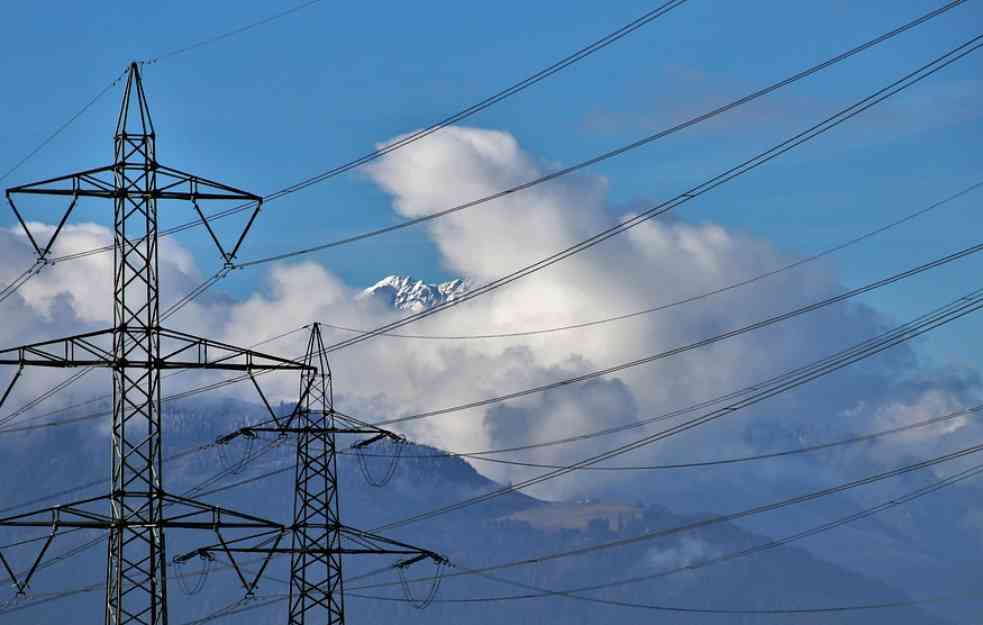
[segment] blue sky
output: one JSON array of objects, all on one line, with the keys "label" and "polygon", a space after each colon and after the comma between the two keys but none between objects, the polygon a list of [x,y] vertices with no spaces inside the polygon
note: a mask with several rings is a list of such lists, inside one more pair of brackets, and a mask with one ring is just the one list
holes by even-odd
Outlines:
[{"label": "blue sky", "polygon": [[[322,2],[257,29],[145,68],[144,76],[159,135],[160,161],[265,194],[363,153],[374,144],[425,125],[478,100],[652,9],[655,4],[636,2],[505,3],[486,4],[440,2],[384,5]],[[518,96],[470,119],[466,124],[511,132],[526,151],[548,163],[570,164],[727,101],[834,54],[938,6],[941,2],[844,1],[819,3],[691,1],[637,33]],[[686,207],[677,217],[696,222],[712,221],[767,239],[782,250],[807,254],[908,213],[982,179],[981,53],[970,57],[890,103],[802,149]],[[0,106],[4,129],[0,169],[6,170],[118,74],[130,59],[151,57],[293,6],[294,2],[178,3],[74,3],[56,7],[22,2],[4,8],[7,27],[0,42],[0,65],[8,87]],[[913,32],[729,117],[622,157],[590,171],[608,178],[611,210],[627,210],[681,191],[979,33],[983,11],[974,0]],[[397,221],[388,196],[357,172],[270,204],[241,254],[245,258],[279,252]],[[856,284],[979,241],[979,193],[836,259],[847,282]],[[416,229],[323,253],[317,259],[354,285],[366,285],[389,273],[410,273],[432,281],[449,277],[424,230]],[[116,89],[3,184],[7,186],[106,163],[111,159],[113,119],[120,91]],[[978,286],[979,259],[878,294],[875,305],[905,317],[924,309],[925,304]],[[932,340],[945,356],[973,359],[977,333],[969,322]],[[182,237],[206,270],[218,261],[201,233]],[[109,204],[84,207],[80,218],[110,223]],[[225,286],[237,294],[255,288],[256,273],[237,276]],[[189,219],[191,215],[161,215],[164,226]],[[12,216],[0,211],[0,226],[12,226]]]}]

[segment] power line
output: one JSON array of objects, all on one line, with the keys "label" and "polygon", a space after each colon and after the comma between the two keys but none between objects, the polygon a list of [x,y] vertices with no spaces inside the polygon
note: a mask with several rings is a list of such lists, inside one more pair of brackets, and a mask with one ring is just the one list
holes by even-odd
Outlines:
[{"label": "power line", "polygon": [[[935,425],[966,417],[976,417],[983,408],[983,404],[968,409],[960,410],[906,425],[821,444],[806,446],[775,452],[732,458],[672,464],[618,467],[584,467],[579,470],[614,471],[651,470],[669,470],[727,465],[792,456],[875,440],[885,437]],[[499,449],[479,452],[465,453],[446,452],[431,454],[410,455],[402,454],[405,458],[467,458],[482,461],[540,468],[564,468],[559,465],[538,464],[486,458],[482,455],[500,453]],[[40,503],[104,484],[107,480],[95,480],[26,502],[0,509],[1,514]],[[295,466],[291,465],[259,474],[232,484],[199,493],[199,496],[207,496],[260,481],[293,470]],[[186,450],[168,457],[169,462],[213,448],[215,444],[208,444]],[[378,457],[390,457],[382,454],[363,453],[367,456]],[[251,463],[258,459],[258,455],[249,458],[246,462]],[[0,549],[12,546],[4,545]]]},{"label": "power line", "polygon": [[[786,545],[792,542],[817,535],[897,507],[976,477],[983,473],[983,465],[979,464],[900,496],[783,538],[771,540],[742,550],[694,562],[653,573],[565,590],[547,590],[500,578],[481,571],[457,566],[463,570],[458,576],[475,575],[482,576],[497,582],[532,589],[535,593],[489,597],[435,599],[436,603],[479,603],[541,598],[558,596],[587,601],[595,601],[595,597],[584,597],[574,593],[603,590],[648,581],[703,568],[716,564],[742,558]],[[828,606],[805,609],[797,608],[795,613],[863,610],[910,606],[940,601],[964,598],[963,594],[951,596],[909,600],[901,602],[883,602],[875,604],[859,604],[851,606]],[[243,606],[242,602],[237,602],[193,623],[207,622],[252,608]],[[622,607],[676,611],[688,611],[691,609],[626,602],[615,602]],[[41,599],[45,603],[65,596],[98,590],[100,586],[94,585],[61,593],[56,597]],[[350,592],[350,596],[368,599],[404,601],[403,599],[376,596]],[[388,569],[381,569],[347,580],[352,581],[383,572]],[[356,588],[354,590],[376,588],[393,584],[375,584]],[[414,583],[435,581],[433,577],[407,580]],[[733,609],[725,611],[717,610],[713,612],[734,613]],[[792,610],[780,610],[784,614],[790,614]]]},{"label": "power line", "polygon": [[[651,531],[625,538],[498,564],[471,570],[443,574],[445,579],[494,572],[578,556],[583,556],[614,548],[626,546],[705,528],[787,508],[827,497],[948,462],[971,456],[983,450],[983,443],[972,446],[915,463],[830,487],[756,506],[737,512],[713,516],[672,527]],[[359,586],[349,590],[362,590],[392,586],[394,582]],[[406,580],[411,583],[430,581],[428,577]]]},{"label": "power line", "polygon": [[[605,471],[641,471],[686,469],[737,464],[809,453],[870,441],[967,417],[976,417],[983,408],[983,403],[972,408],[950,412],[944,415],[911,423],[906,425],[825,443],[799,447],[781,451],[712,460],[652,465],[606,466],[597,466],[583,467],[582,470]],[[479,461],[526,467],[555,469],[564,468],[564,465],[543,464],[484,457],[505,452],[495,449],[476,452],[445,452],[429,454],[408,455],[402,454],[402,458],[465,458]],[[359,452],[368,457],[392,457],[388,455]],[[558,441],[543,441],[542,446],[555,445]]]},{"label": "power line", "polygon": [[[735,552],[683,565],[651,574],[642,575],[561,591],[547,591],[539,589],[539,593],[519,596],[503,597],[496,597],[489,600],[508,600],[552,596],[556,594],[570,598],[590,601],[594,598],[576,596],[572,594],[619,587],[660,578],[734,560],[781,547],[793,542],[817,535],[900,506],[943,489],[977,477],[983,472],[983,465],[978,464],[974,466],[916,490],[883,502],[879,504],[782,538],[769,541]],[[650,604],[627,604],[623,607],[636,607],[651,610]],[[496,577],[496,581],[512,584],[512,580],[503,580]]]},{"label": "power line", "polygon": [[[603,369],[590,372],[548,384],[463,404],[404,416],[378,422],[377,426],[389,425],[436,416],[497,403],[586,381],[673,356],[688,351],[707,346],[728,338],[759,329],[868,292],[974,254],[983,249],[983,244],[979,244],[835,296],[693,343]],[[105,410],[93,414],[58,421],[19,427],[0,429],[0,433],[30,431],[91,420],[107,415]],[[188,397],[210,390],[214,390],[247,379],[249,376],[239,376],[163,397],[163,401],[169,401]],[[295,329],[267,340],[267,342],[289,335],[300,329]],[[583,440],[580,436],[566,440]]]},{"label": "power line", "polygon": [[[128,68],[122,72],[110,83],[24,157],[0,176],[0,183],[5,180],[49,144],[106,95],[126,77],[129,72]],[[153,64],[210,44],[257,27],[293,13],[322,0],[313,0],[303,4],[245,26],[161,55],[156,57],[140,61],[140,65]],[[23,274],[10,284],[0,290],[0,304],[41,271],[47,263],[42,261],[27,269]],[[106,250],[111,251],[112,245]]]},{"label": "power line", "polygon": [[491,281],[456,298],[381,326],[370,332],[330,345],[329,352],[347,348],[386,332],[397,329],[466,302],[546,268],[595,246],[642,223],[688,202],[740,176],[829,131],[866,110],[907,89],[982,47],[983,35],[978,35],[881,89],[841,110],[809,128],[714,177],[674,197],[564,249]]},{"label": "power line", "polygon": [[379,421],[376,425],[389,425],[441,415],[466,409],[480,407],[547,391],[572,384],[576,384],[595,379],[628,369],[647,364],[711,345],[782,322],[873,291],[977,253],[983,250],[983,242],[957,252],[831,297],[818,301],[697,341],[637,359],[550,383],[455,406]]},{"label": "power line", "polygon": [[791,390],[937,328],[970,314],[983,307],[983,288],[972,292],[948,305],[914,325],[899,328],[884,335],[882,339],[871,342],[836,359],[806,370],[792,378],[764,387],[744,398],[671,427],[565,466],[488,493],[380,526],[372,531],[387,530],[415,523],[494,499],[562,476],[586,466],[591,466],[700,426]]},{"label": "power line", "polygon": [[520,192],[610,159],[709,120],[765,96],[784,87],[804,79],[903,33],[961,4],[964,0],[949,3],[912,21],[831,58],[722,106],[675,125],[589,159],[490,195],[400,223],[303,249],[238,263],[237,268],[243,268],[307,254],[370,238],[444,217],[457,212]]},{"label": "power line", "polygon": [[[542,596],[561,595],[565,596],[571,593],[623,585],[667,575],[741,557],[786,544],[791,541],[814,535],[908,502],[914,499],[931,493],[960,481],[974,477],[983,470],[983,464],[977,466],[901,497],[897,497],[887,502],[849,516],[794,535],[750,548],[739,552],[665,571],[655,574],[566,591],[544,591],[540,594],[530,595],[455,600],[451,599],[443,602],[473,602],[532,598]],[[792,505],[788,501],[802,502],[858,486],[868,484],[912,471],[917,470],[962,457],[980,450],[983,444],[933,459],[870,477],[826,490],[784,501],[780,506]],[[222,487],[219,491],[254,482],[263,476],[258,476],[238,483]],[[476,571],[470,569],[465,572],[454,574],[454,576],[486,573],[487,569]],[[269,473],[267,475],[282,473],[293,467],[286,467]],[[677,533],[682,530],[675,528],[671,530],[663,530],[658,533]],[[850,608],[822,608],[823,611],[866,608]],[[777,504],[771,504],[765,507],[771,510],[778,509]],[[627,607],[646,607],[648,604],[634,604]],[[736,513],[742,517],[749,516],[752,512]],[[531,561],[522,561],[526,563],[543,561],[541,557]],[[431,578],[421,578],[410,582],[427,581]],[[753,514],[762,512],[762,507],[758,507]],[[363,588],[375,588],[381,585],[371,585]],[[877,604],[881,607],[891,607],[886,604]],[[631,538],[629,542],[636,542],[638,538]],[[555,559],[558,554],[554,554],[548,559]],[[722,522],[712,518],[711,523]],[[73,594],[81,591],[71,591],[66,594]],[[496,565],[495,570],[500,569],[502,565]],[[563,552],[563,557],[572,552]],[[603,548],[609,548],[609,544],[605,544]],[[786,609],[780,613],[790,613]],[[708,523],[701,521],[700,526]],[[618,541],[620,545],[624,541]],[[599,546],[593,546],[592,550]]]},{"label": "power line", "polygon": [[[578,555],[688,531],[794,505],[845,491],[967,456],[983,449],[983,444],[970,448],[831,488],[725,516],[715,517],[681,526],[661,530],[630,538],[477,569],[468,569],[443,575],[447,577],[483,576],[497,582],[534,590],[534,594],[458,599],[437,599],[441,603],[478,603],[557,596],[618,606],[662,611],[713,614],[799,614],[828,613],[895,608],[963,598],[978,598],[977,595],[951,595],[931,598],[839,606],[768,609],[719,609],[666,606],[582,596],[575,593],[607,589],[696,569],[771,549],[851,523],[906,503],[977,476],[983,472],[983,464],[975,466],[904,495],[799,533],[715,558],[700,561],[657,573],[568,590],[548,590],[489,575],[490,572]],[[193,623],[205,623],[222,617],[252,609],[249,605],[234,604]],[[351,595],[374,600],[401,600],[397,598],[361,595],[353,591],[395,586],[399,582],[385,582],[349,588]],[[408,580],[412,583],[435,581],[433,576]],[[278,602],[282,598],[274,598],[258,607]]]},{"label": "power line", "polygon": [[[455,335],[429,335],[390,333],[379,333],[380,336],[409,339],[436,340],[473,340],[522,337],[554,333],[606,324],[638,317],[709,298],[719,294],[740,288],[813,262],[847,248],[865,241],[926,214],[983,187],[983,180],[928,206],[882,226],[813,254],[776,268],[707,292],[641,310],[600,319],[538,329],[495,333]],[[361,329],[331,324],[321,321],[322,326],[342,331],[359,334],[372,332],[368,329]]]},{"label": "power line", "polygon": [[[789,150],[822,134],[878,103],[917,83],[978,48],[972,46],[974,39],[899,80],[871,96],[856,103],[797,136],[688,191],[598,235],[511,274],[502,284],[488,283],[451,302],[447,302],[422,312],[415,319],[405,318],[378,329],[336,344],[332,349],[355,344],[458,304],[551,265],[689,201],[712,189],[752,170]],[[808,76],[895,36],[961,4],[965,0],[956,0],[903,26],[786,79],[703,115],[625,146],[540,178],[482,198],[406,222],[321,245],[235,264],[233,268],[240,269],[299,256],[359,240],[434,219],[523,190],[618,155],[713,117]],[[227,275],[227,268],[218,272],[185,296],[183,304],[193,300]],[[99,248],[91,251],[61,257],[57,260],[76,258],[109,249]],[[203,223],[199,221],[186,224],[177,228],[191,227]],[[240,211],[246,208],[245,204],[230,210]]]},{"label": "power line", "polygon": [[[712,344],[738,335],[756,330],[874,290],[963,258],[983,250],[983,244],[978,244],[846,292],[706,339],[638,359],[551,383],[459,405],[404,416],[377,422],[377,426],[389,425],[436,416],[506,401],[586,381],[638,366]],[[210,390],[214,390],[247,379],[247,375],[232,378],[167,396],[163,400],[170,401],[195,395]],[[76,423],[105,416],[106,411],[62,421],[0,430],[0,432],[29,431],[64,424]],[[583,440],[581,436],[563,440]],[[282,336],[298,331],[294,330]]]},{"label": "power line", "polygon": [[[268,203],[349,171],[417,141],[486,109],[509,97],[518,93],[631,34],[683,4],[689,0],[670,0],[609,34],[535,73],[479,102],[446,117],[441,120],[372,151],[306,179],[290,185],[263,197],[264,203]],[[57,257],[54,261],[59,262],[112,251],[111,245]],[[219,219],[239,213],[251,208],[251,204],[242,204],[207,216],[207,220]],[[167,236],[203,225],[202,220],[185,223],[160,232],[160,236]],[[941,14],[966,0],[959,0],[938,10]]]},{"label": "power line", "polygon": [[[453,307],[509,284],[595,246],[646,221],[680,206],[740,176],[829,131],[859,114],[918,83],[983,46],[983,35],[978,35],[893,82],[889,85],[837,112],[811,127],[735,166],[674,197],[575,244],[467,292],[456,298],[404,317],[354,337],[336,343],[328,347],[328,353],[350,347]],[[240,268],[308,253],[312,248],[235,265]],[[446,213],[442,211],[420,219],[426,219]]]},{"label": "power line", "polygon": [[311,0],[248,24],[231,30],[161,54],[157,56],[140,61],[140,65],[151,65],[215,43],[261,26],[295,13],[321,2],[321,0]]},{"label": "power line", "polygon": [[5,180],[56,138],[122,81],[126,77],[128,70],[124,70],[111,82],[103,88],[90,100],[77,111],[65,122],[49,135],[38,145],[20,160],[3,173],[0,177],[0,183]]}]

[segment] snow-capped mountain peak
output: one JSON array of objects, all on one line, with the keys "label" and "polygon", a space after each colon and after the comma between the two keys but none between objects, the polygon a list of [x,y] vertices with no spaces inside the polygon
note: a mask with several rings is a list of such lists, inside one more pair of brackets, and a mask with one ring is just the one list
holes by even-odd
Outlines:
[{"label": "snow-capped mountain peak", "polygon": [[365,290],[360,294],[359,299],[371,298],[380,300],[387,305],[402,311],[419,312],[455,299],[468,290],[468,285],[462,278],[440,283],[427,283],[409,276],[390,275]]}]

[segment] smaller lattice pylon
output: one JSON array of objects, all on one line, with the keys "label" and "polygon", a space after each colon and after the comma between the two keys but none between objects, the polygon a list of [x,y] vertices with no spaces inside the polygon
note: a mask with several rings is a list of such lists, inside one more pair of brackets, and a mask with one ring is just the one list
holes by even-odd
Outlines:
[{"label": "smaller lattice pylon", "polygon": [[[260,424],[244,427],[218,439],[217,443],[227,443],[239,437],[253,437],[261,433],[297,436],[294,521],[284,532],[291,532],[291,547],[240,547],[234,544],[216,544],[179,556],[175,561],[185,561],[196,556],[211,558],[214,553],[258,553],[291,555],[289,625],[306,625],[308,616],[317,617],[317,624],[339,625],[345,622],[343,591],[342,557],[357,555],[392,555],[401,558],[392,566],[400,571],[412,564],[427,559],[439,566],[448,565],[448,559],[437,553],[344,525],[340,520],[338,484],[336,435],[361,435],[367,437],[355,445],[359,449],[382,439],[404,442],[401,436],[338,412],[334,409],[330,368],[319,323],[313,323],[311,329],[301,377],[299,399],[293,411],[279,417],[264,398],[271,419]],[[272,539],[276,532],[263,532],[242,540]]]}]

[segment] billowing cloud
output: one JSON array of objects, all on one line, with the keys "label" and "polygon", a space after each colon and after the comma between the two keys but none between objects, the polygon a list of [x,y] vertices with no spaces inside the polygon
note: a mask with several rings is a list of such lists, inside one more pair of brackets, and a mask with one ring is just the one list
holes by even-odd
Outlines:
[{"label": "billowing cloud", "polygon": [[[372,421],[468,402],[566,378],[689,343],[840,292],[844,288],[832,267],[817,262],[741,289],[622,322],[550,334],[475,341],[417,340],[383,336],[331,355],[336,396],[340,409]],[[458,451],[476,451],[551,440],[582,432],[627,425],[738,389],[875,335],[896,322],[864,305],[846,303],[710,347],[590,382],[498,404],[404,424],[402,432],[423,442]],[[709,223],[689,223],[680,216],[649,221],[590,250],[511,285],[401,330],[415,334],[483,334],[551,327],[622,314],[698,295],[780,266],[794,259],[765,241]],[[909,347],[900,347],[820,382],[673,439],[626,455],[610,464],[672,463],[775,450],[903,424],[967,405],[979,397],[979,380],[971,372],[927,368]],[[427,228],[448,270],[477,285],[557,251],[623,219],[609,204],[606,180],[575,175],[431,222]],[[551,170],[531,156],[506,132],[450,127],[365,168],[369,180],[392,195],[395,212],[404,217],[418,217],[509,187]],[[171,324],[246,345],[315,320],[368,329],[398,316],[375,300],[359,300],[356,285],[347,285],[315,261],[274,265],[263,277],[264,287],[234,303],[211,295],[186,308]],[[105,275],[109,257],[94,257],[64,271],[58,268],[5,307],[21,319],[0,329],[7,344],[26,331],[62,334],[65,328],[106,322],[96,304],[106,301],[105,284],[84,287],[86,275]],[[776,464],[760,463],[742,470],[740,479],[773,485],[793,476],[815,481],[861,462],[884,465],[924,450],[948,449],[977,421],[968,419],[874,445]],[[559,498],[598,490],[645,494],[672,488],[673,477],[638,473],[580,473],[541,485],[533,494]],[[510,457],[538,463],[565,464],[631,440],[652,427],[566,445],[542,447]],[[197,273],[186,252],[171,241],[168,255],[181,260],[166,268],[170,284],[184,284]],[[540,473],[540,469],[476,462],[476,468],[492,478],[513,482]],[[66,231],[65,247],[89,247],[107,239],[107,232],[93,225]],[[264,382],[273,398],[288,400],[297,392],[296,381],[284,376]],[[299,334],[263,349],[293,356],[303,351],[305,336]],[[686,483],[726,489],[717,472],[688,473]],[[22,246],[3,246],[4,266],[26,265],[31,261]],[[325,330],[329,343],[352,335]],[[249,398],[248,387],[225,389]]]}]

